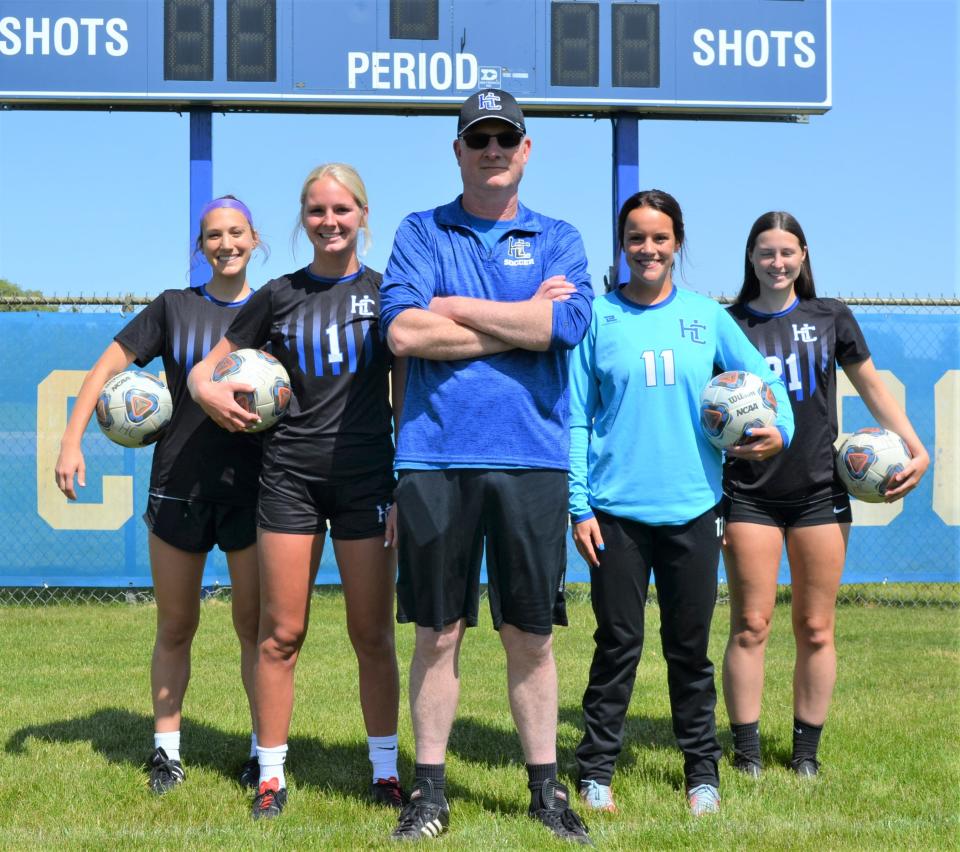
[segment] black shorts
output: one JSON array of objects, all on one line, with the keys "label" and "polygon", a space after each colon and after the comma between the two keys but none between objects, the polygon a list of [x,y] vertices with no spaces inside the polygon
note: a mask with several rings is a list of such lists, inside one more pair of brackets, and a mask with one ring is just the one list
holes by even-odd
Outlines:
[{"label": "black shorts", "polygon": [[257,527],[267,531],[297,534],[321,534],[327,531],[328,520],[332,539],[358,540],[384,535],[387,514],[392,504],[395,481],[392,470],[387,468],[344,482],[307,480],[286,469],[273,466],[264,466],[261,473],[257,520]]},{"label": "black shorts", "polygon": [[223,552],[242,550],[256,543],[256,508],[252,506],[238,506],[202,501],[177,499],[150,494],[143,518],[150,531],[164,542],[181,550],[196,553],[209,553],[216,544]]},{"label": "black shorts", "polygon": [[722,505],[724,520],[727,524],[741,522],[788,528],[823,525],[838,523],[852,523],[852,514],[849,495],[833,484],[799,500],[789,501],[775,501],[761,500],[739,493],[725,494]]},{"label": "black shorts", "polygon": [[531,634],[550,635],[553,625],[567,625],[564,591],[567,523],[567,475],[565,471],[532,469],[401,470],[397,490],[399,539],[398,620],[438,630],[463,618],[469,627],[478,624],[480,565],[485,547],[490,607],[495,629],[505,623]]}]

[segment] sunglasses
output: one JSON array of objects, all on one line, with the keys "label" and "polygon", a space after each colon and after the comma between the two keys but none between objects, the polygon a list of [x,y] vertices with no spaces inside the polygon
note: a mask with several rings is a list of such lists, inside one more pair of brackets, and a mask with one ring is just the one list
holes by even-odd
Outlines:
[{"label": "sunglasses", "polygon": [[523,138],[523,134],[517,131],[504,131],[497,134],[490,134],[478,132],[468,132],[461,135],[461,138],[468,148],[475,150],[482,150],[486,148],[492,138],[496,140],[500,148],[505,149],[511,149],[517,147]]}]

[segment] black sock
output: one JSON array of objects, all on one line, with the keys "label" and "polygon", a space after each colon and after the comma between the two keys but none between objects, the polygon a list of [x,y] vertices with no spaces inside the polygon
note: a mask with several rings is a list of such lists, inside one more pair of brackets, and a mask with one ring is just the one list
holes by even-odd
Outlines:
[{"label": "black sock", "polygon": [[816,761],[819,742],[823,727],[809,724],[800,720],[795,717],[793,727],[793,750],[792,763],[796,764],[802,760],[809,759]]},{"label": "black sock", "polygon": [[439,764],[422,764],[416,763],[414,770],[414,783],[421,779],[426,779],[431,781],[435,794],[438,794],[438,799],[442,799],[445,788],[445,763]]},{"label": "black sock", "polygon": [[761,753],[759,727],[759,721],[751,723],[741,724],[731,724],[731,731],[733,735],[735,754],[760,763]]},{"label": "black sock", "polygon": [[542,788],[545,782],[549,780],[556,780],[557,776],[557,763],[535,765],[526,764],[528,775],[528,787],[532,793],[538,793]]}]

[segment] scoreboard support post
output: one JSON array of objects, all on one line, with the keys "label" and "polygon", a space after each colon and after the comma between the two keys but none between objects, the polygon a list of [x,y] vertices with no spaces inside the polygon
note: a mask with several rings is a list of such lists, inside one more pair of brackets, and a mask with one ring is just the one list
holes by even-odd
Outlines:
[{"label": "scoreboard support post", "polygon": [[[189,197],[189,220],[187,230],[188,241],[192,255],[194,240],[197,235],[195,231],[199,223],[202,208],[212,197],[213,190],[212,171],[212,110],[195,108],[190,110],[190,154]],[[204,262],[190,264],[190,285],[195,286],[205,283],[208,277],[208,267]]]},{"label": "scoreboard support post", "polygon": [[612,152],[613,166],[612,170],[613,184],[612,198],[613,204],[613,245],[612,256],[614,264],[611,269],[610,287],[614,288],[621,282],[626,282],[630,277],[625,261],[621,255],[617,230],[617,219],[620,208],[627,199],[639,190],[639,120],[637,116],[629,113],[620,113],[612,118],[613,141]]}]

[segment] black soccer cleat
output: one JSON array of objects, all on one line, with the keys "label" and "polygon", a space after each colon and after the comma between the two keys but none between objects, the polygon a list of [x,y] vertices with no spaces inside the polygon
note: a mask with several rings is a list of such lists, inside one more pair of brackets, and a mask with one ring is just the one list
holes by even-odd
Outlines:
[{"label": "black soccer cleat", "polygon": [[260,770],[258,758],[254,756],[248,759],[241,767],[238,774],[237,779],[240,785],[244,787],[256,790],[258,786]]},{"label": "black soccer cleat", "polygon": [[803,758],[795,758],[791,760],[791,768],[796,775],[802,778],[813,778],[818,776],[820,763],[814,758],[808,756]]},{"label": "black soccer cleat", "polygon": [[150,756],[147,763],[149,770],[149,787],[152,792],[159,795],[164,794],[183,782],[185,775],[181,762],[177,760],[171,760],[162,747],[157,747]]},{"label": "black soccer cleat", "polygon": [[759,778],[762,773],[762,764],[759,758],[750,756],[736,751],[733,758],[733,767],[739,772],[752,778]]},{"label": "black soccer cleat", "polygon": [[280,815],[287,801],[287,789],[279,787],[278,779],[272,778],[268,781],[261,782],[257,793],[253,800],[251,816],[254,820],[267,819],[274,819]]},{"label": "black soccer cleat", "polygon": [[431,779],[418,779],[411,793],[408,802],[401,810],[397,825],[391,834],[390,839],[396,841],[416,841],[436,838],[446,830],[449,824],[449,806],[442,793],[436,793]]},{"label": "black soccer cleat", "polygon": [[540,790],[534,792],[528,811],[530,817],[541,822],[559,838],[583,845],[593,845],[587,827],[578,815],[569,807],[569,794],[567,788],[556,780],[551,779],[545,782]]},{"label": "black soccer cleat", "polygon": [[400,810],[406,805],[407,799],[397,778],[392,776],[385,779],[379,778],[372,782],[369,789],[370,799],[376,804],[388,806]]}]

